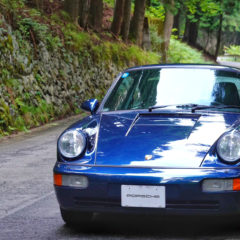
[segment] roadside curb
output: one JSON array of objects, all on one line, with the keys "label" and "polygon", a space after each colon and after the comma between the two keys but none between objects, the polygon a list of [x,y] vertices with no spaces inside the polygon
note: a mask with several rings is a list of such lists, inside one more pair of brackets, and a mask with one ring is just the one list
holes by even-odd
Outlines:
[{"label": "roadside curb", "polygon": [[35,127],[30,129],[26,132],[19,132],[12,134],[8,136],[0,137],[0,143],[3,142],[4,142],[13,138],[21,137],[27,135],[28,135],[39,132],[44,131],[45,131],[48,129],[53,128],[68,122],[73,122],[79,120],[83,118],[87,115],[86,113],[82,113],[80,114],[68,117],[63,119],[57,120],[55,120],[46,124],[42,125],[38,127]]}]

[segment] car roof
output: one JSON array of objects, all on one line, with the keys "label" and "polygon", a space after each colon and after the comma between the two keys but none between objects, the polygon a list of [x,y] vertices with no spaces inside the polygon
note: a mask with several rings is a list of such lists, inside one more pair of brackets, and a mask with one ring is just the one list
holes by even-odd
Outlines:
[{"label": "car roof", "polygon": [[180,64],[161,64],[147,65],[137,66],[129,68],[126,69],[125,72],[127,71],[140,70],[147,69],[164,68],[188,68],[205,69],[222,70],[234,72],[236,72],[240,73],[240,69],[227,66],[214,64],[184,64],[178,63]]}]

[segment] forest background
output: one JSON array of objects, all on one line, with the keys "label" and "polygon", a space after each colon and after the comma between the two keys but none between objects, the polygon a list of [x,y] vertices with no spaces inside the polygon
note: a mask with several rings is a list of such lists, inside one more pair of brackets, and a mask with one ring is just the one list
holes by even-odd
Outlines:
[{"label": "forest background", "polygon": [[217,56],[224,54],[240,56],[240,12],[240,2],[235,0],[78,0],[0,0],[0,137],[19,131],[26,131],[33,127],[80,112],[80,102],[93,96],[101,100],[116,75],[125,68],[137,65],[167,63],[215,63]]}]

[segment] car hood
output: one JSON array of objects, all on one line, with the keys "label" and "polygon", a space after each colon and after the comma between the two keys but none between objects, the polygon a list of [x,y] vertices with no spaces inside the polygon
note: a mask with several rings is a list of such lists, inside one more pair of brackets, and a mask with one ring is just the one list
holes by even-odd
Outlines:
[{"label": "car hood", "polygon": [[238,119],[239,115],[235,114],[214,113],[210,114],[174,113],[140,113],[132,112],[130,113],[125,112],[121,113],[103,113],[101,117],[97,146],[95,163],[98,165],[119,166],[156,167],[173,167],[192,168],[199,167],[210,148],[219,137]]}]

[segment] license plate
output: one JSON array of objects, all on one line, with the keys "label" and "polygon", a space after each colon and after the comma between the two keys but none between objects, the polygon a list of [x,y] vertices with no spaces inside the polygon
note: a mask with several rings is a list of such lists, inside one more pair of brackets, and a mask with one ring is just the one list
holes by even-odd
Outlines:
[{"label": "license plate", "polygon": [[124,207],[136,207],[157,208],[165,208],[166,206],[165,186],[157,186],[137,185],[121,185],[121,206]]}]

